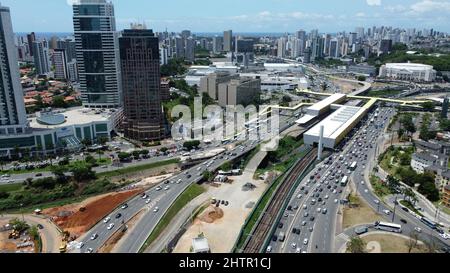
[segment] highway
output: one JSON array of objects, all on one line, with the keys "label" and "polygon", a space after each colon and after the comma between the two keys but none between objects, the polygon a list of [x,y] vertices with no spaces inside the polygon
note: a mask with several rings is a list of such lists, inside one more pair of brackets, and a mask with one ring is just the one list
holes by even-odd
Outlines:
[{"label": "highway", "polygon": [[[224,154],[219,155],[208,161],[211,165],[200,164],[173,177],[163,182],[158,186],[146,192],[147,196],[151,200],[149,204],[140,196],[133,198],[127,203],[127,209],[117,208],[108,216],[112,219],[108,223],[100,222],[78,240],[84,242],[81,252],[91,251],[88,252],[96,252],[112,235],[123,227],[122,223],[126,223],[143,210],[142,217],[131,230],[127,240],[121,243],[117,252],[124,253],[134,253],[138,252],[159,221],[181,193],[192,184],[199,182],[202,178],[203,172],[207,170],[213,172],[226,162],[238,158],[252,150],[260,143],[256,141],[247,141],[242,144],[229,151]],[[280,132],[285,130],[292,126],[290,124],[296,117],[280,117]],[[108,231],[107,226],[114,221],[115,227]],[[93,234],[97,234],[99,236],[93,240],[90,239]],[[115,218],[118,213],[122,214],[120,218]],[[164,190],[167,185],[170,189]],[[159,186],[162,190],[157,190]],[[154,211],[157,206],[159,209]],[[263,135],[260,139],[264,139]],[[177,184],[178,180],[181,183]]]}]

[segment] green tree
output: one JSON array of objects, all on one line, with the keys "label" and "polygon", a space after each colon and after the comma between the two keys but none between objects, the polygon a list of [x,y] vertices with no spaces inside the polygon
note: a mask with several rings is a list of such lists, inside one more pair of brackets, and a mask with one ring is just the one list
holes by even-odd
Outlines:
[{"label": "green tree", "polygon": [[366,244],[365,243],[359,236],[353,236],[347,244],[347,250],[352,253],[365,253]]},{"label": "green tree", "polygon": [[97,162],[97,160],[91,155],[87,155],[85,158],[85,162],[90,165],[94,167],[98,165]]},{"label": "green tree", "polygon": [[52,106],[56,108],[65,108],[67,107],[67,103],[65,101],[63,96],[55,96],[53,99],[53,101]]},{"label": "green tree", "polygon": [[101,137],[98,139],[98,143],[101,145],[105,145],[108,141],[108,138],[106,137]]},{"label": "green tree", "polygon": [[231,162],[228,161],[224,163],[220,168],[220,170],[224,171],[227,172],[225,171],[230,171],[232,169],[232,165]]},{"label": "green tree", "polygon": [[28,229],[29,227],[29,226],[26,222],[21,220],[17,218],[15,218],[11,220],[10,219],[9,223],[14,229],[15,230],[19,232],[22,232]]},{"label": "green tree", "polygon": [[362,82],[366,81],[366,77],[364,76],[359,76],[358,75],[357,80]]},{"label": "green tree", "polygon": [[120,152],[118,155],[119,160],[122,161],[126,161],[130,159],[131,155],[131,154],[124,152]]},{"label": "green tree", "polygon": [[65,166],[52,166],[51,169],[52,174],[56,177],[57,183],[61,184],[67,182],[67,178],[65,174],[68,170],[69,169]]},{"label": "green tree", "polygon": [[72,174],[72,175],[75,180],[75,181],[80,182],[91,180],[96,178],[96,172],[92,170],[92,166],[91,165],[81,161],[73,164],[69,169],[69,170]]},{"label": "green tree", "polygon": [[435,104],[433,102],[429,101],[425,102],[421,105],[423,109],[429,111],[433,111],[435,108]]},{"label": "green tree", "polygon": [[204,171],[202,175],[203,179],[203,180],[208,182],[212,180],[213,176],[213,173],[209,171]]},{"label": "green tree", "polygon": [[187,149],[187,150],[191,150],[195,148],[199,148],[197,147],[201,144],[200,141],[196,140],[191,140],[193,141],[188,141],[184,142],[183,147]]}]

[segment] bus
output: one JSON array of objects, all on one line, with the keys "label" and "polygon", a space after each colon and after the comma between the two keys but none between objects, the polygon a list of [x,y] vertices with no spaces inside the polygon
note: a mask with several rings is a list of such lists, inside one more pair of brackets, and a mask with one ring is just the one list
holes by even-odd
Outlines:
[{"label": "bus", "polygon": [[357,162],[355,162],[357,161],[353,162],[349,168],[351,171],[355,171],[357,166]]},{"label": "bus", "polygon": [[422,217],[421,220],[424,224],[433,229],[436,229],[437,227],[436,223],[433,222],[424,217]]},{"label": "bus", "polygon": [[376,221],[374,227],[376,229],[381,230],[398,233],[402,233],[402,226],[397,224],[392,223],[380,222]]},{"label": "bus", "polygon": [[348,177],[346,176],[344,176],[341,181],[341,186],[345,187],[346,186],[347,186],[348,181]]}]

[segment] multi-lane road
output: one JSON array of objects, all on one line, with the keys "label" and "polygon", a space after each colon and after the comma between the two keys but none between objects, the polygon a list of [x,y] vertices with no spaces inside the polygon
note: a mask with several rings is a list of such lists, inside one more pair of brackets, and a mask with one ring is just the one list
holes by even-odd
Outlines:
[{"label": "multi-lane road", "polygon": [[[117,251],[123,253],[135,253],[139,251],[148,237],[170,207],[181,193],[192,184],[199,182],[202,178],[204,171],[215,171],[226,162],[231,161],[242,156],[257,147],[260,142],[256,141],[247,140],[240,145],[229,151],[223,154],[218,155],[204,163],[191,168],[163,182],[156,187],[146,192],[146,200],[141,195],[133,198],[127,202],[127,208],[120,207],[116,209],[108,216],[111,220],[106,223],[102,220],[80,239],[84,244],[80,251],[85,252],[96,252],[105,244],[112,235],[121,230],[126,223],[139,213],[142,213],[140,220],[128,231],[127,240],[121,242]],[[280,132],[289,128],[295,117],[288,117],[280,116]],[[114,222],[114,227],[108,231],[107,226]],[[264,139],[263,135],[260,139]],[[97,236],[91,237],[96,234]]]},{"label": "multi-lane road", "polygon": [[[403,233],[408,235],[418,227],[423,231],[419,236],[423,241],[432,242],[437,248],[441,248],[449,244],[439,236],[437,232],[424,225],[420,220],[410,213],[404,211],[398,206],[395,211],[395,216],[393,220],[393,209],[384,203],[372,193],[368,183],[369,174],[376,160],[377,150],[384,140],[384,131],[395,112],[388,108],[382,108],[377,118],[373,112],[367,120],[374,118],[374,122],[368,122],[348,137],[341,151],[318,165],[302,182],[297,189],[290,202],[291,210],[286,211],[285,217],[281,221],[282,225],[277,222],[278,228],[275,235],[283,233],[287,236],[284,241],[272,241],[268,250],[281,253],[303,253],[307,252],[318,253],[330,253],[334,251],[334,239],[336,227],[336,223],[340,202],[347,193],[346,189],[340,182],[343,176],[348,176],[355,185],[358,195],[366,201],[372,209],[383,214],[386,221],[402,225]],[[348,168],[355,160],[357,164],[355,170],[349,170]],[[382,211],[390,211],[389,216]]]}]

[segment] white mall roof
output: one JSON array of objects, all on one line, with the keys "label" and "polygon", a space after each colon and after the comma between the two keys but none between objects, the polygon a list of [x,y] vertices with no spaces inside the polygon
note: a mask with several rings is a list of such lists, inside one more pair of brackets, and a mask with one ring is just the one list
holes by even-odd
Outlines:
[{"label": "white mall roof", "polygon": [[37,122],[36,117],[30,118],[30,124],[32,128],[45,129],[55,128],[86,124],[94,122],[106,122],[110,120],[113,113],[110,111],[113,109],[100,109],[78,108],[73,108],[61,113],[66,117],[65,123],[57,125],[51,126],[53,125],[44,125]]},{"label": "white mall roof", "polygon": [[387,63],[386,66],[386,68],[392,69],[405,70],[414,70],[418,71],[423,70],[428,70],[433,69],[433,66],[429,65],[414,63]]},{"label": "white mall roof", "polygon": [[364,109],[360,107],[342,106],[342,107],[329,116],[321,122],[315,126],[307,132],[305,134],[319,137],[320,133],[320,129],[323,124],[324,128],[324,138],[337,138],[358,116],[364,112]]},{"label": "white mall roof", "polygon": [[343,98],[347,97],[346,96],[345,94],[338,94],[340,93],[329,96],[328,98],[327,98],[315,104],[308,108],[308,110],[316,111],[320,111],[325,108],[330,106],[330,105],[335,103]]},{"label": "white mall roof", "polygon": [[312,115],[308,115],[308,114],[302,117],[298,120],[296,122],[297,124],[302,125],[307,123],[316,117]]},{"label": "white mall roof", "polygon": [[194,238],[192,241],[192,245],[194,253],[196,253],[209,252],[210,250],[208,242],[206,238]]}]

